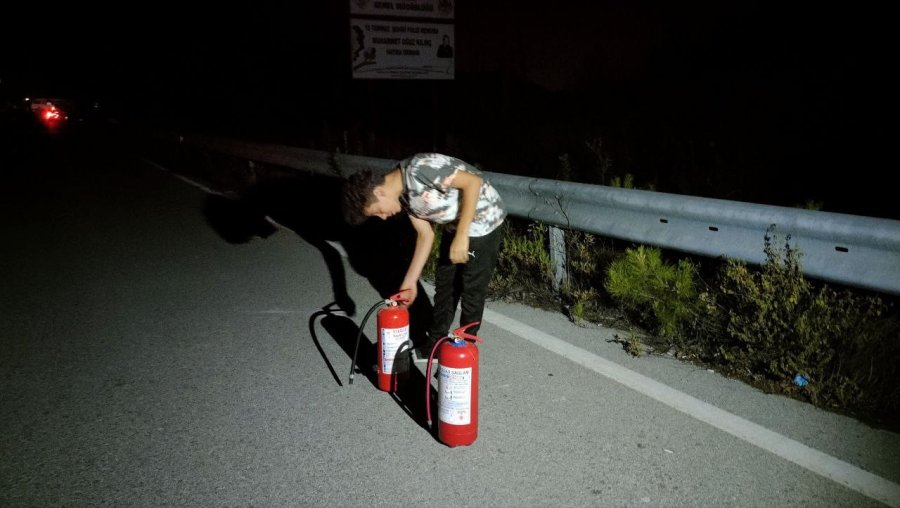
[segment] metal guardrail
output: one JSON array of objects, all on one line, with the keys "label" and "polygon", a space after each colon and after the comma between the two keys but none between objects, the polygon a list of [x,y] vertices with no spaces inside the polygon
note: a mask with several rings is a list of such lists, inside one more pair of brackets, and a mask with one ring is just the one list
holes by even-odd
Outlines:
[{"label": "metal guardrail", "polygon": [[[792,246],[802,251],[801,264],[806,275],[828,281],[893,294],[900,294],[900,221],[893,220],[730,201],[533,178],[490,172],[484,173],[501,194],[510,215],[561,227],[715,258],[726,257],[754,264],[765,263],[764,245],[766,234],[773,225],[778,235],[790,235]],[[209,138],[181,139],[184,144],[241,158],[341,178],[364,169],[387,172],[397,161],[332,153],[293,147]]]}]

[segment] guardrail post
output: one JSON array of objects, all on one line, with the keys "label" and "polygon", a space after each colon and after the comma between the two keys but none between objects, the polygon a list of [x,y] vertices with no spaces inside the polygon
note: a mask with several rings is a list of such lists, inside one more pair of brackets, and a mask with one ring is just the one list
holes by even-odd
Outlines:
[{"label": "guardrail post", "polygon": [[559,291],[560,287],[567,281],[567,264],[566,255],[564,234],[563,230],[555,226],[549,226],[549,234],[550,256],[554,275],[553,284],[554,290]]}]

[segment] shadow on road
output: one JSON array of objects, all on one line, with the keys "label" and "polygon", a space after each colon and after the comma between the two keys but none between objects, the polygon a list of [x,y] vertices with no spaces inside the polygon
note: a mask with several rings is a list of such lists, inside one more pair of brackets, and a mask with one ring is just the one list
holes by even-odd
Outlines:
[{"label": "shadow on road", "polygon": [[[339,386],[346,386],[350,373],[350,367],[356,346],[356,340],[360,328],[348,317],[334,313],[335,304],[330,304],[321,310],[311,315],[309,321],[309,329],[311,337],[331,374]],[[374,342],[363,333],[359,338],[359,348],[356,354],[357,364],[357,373],[362,373],[373,385],[377,385],[376,375],[369,367],[375,364],[376,348]],[[346,355],[334,361],[340,360],[340,363],[332,363],[321,344],[316,324],[317,319],[326,333],[341,347]]]},{"label": "shadow on road", "polygon": [[[371,220],[358,227],[350,227],[343,221],[340,208],[340,179],[322,176],[299,174],[295,176],[263,179],[236,196],[207,195],[203,211],[208,223],[228,243],[246,243],[255,237],[266,238],[281,228],[294,232],[302,239],[319,250],[328,268],[333,293],[330,299],[350,317],[356,314],[357,304],[347,292],[345,267],[337,244],[346,252],[350,266],[360,275],[365,277],[382,298],[386,298],[398,291],[414,249],[415,233],[407,218],[399,216],[386,221]],[[414,342],[419,343],[430,323],[432,308],[423,287],[419,284],[419,297],[410,308],[410,332]],[[361,302],[365,307],[371,302]]]},{"label": "shadow on road", "polygon": [[346,289],[346,278],[340,252],[330,241],[337,242],[345,235],[346,229],[340,218],[340,211],[335,201],[338,189],[328,187],[332,180],[323,178],[318,181],[299,177],[264,180],[234,196],[208,194],[204,203],[203,211],[208,223],[229,243],[246,243],[254,237],[267,238],[280,228],[292,231],[320,252],[328,268],[332,286],[334,300],[343,311],[350,315],[355,314],[355,304]]},{"label": "shadow on road", "polygon": [[[426,417],[426,397],[425,375],[410,362],[407,373],[399,384],[398,390],[390,395],[406,414],[422,428],[430,433],[436,438],[436,432],[429,428]],[[428,389],[428,395],[432,400],[432,412],[434,413],[436,406],[436,391],[434,387],[429,384]]]}]

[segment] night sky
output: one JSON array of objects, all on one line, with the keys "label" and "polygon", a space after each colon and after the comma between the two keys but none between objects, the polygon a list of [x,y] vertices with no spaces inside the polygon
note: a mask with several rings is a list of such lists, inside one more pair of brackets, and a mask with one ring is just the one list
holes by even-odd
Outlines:
[{"label": "night sky", "polygon": [[[4,99],[21,94],[98,100],[135,119],[332,150],[339,147],[372,156],[398,158],[409,152],[435,149],[449,152],[493,171],[561,178],[559,156],[567,154],[571,169],[566,178],[604,184],[611,175],[634,174],[637,186],[672,192],[792,206],[811,200],[820,202],[825,210],[900,218],[884,180],[894,163],[887,155],[896,100],[890,16],[880,7],[751,1],[625,2],[572,2],[466,1],[456,2],[456,80],[451,82],[350,80],[348,2],[322,1],[254,2],[228,7],[189,8],[187,3],[94,9],[77,6],[14,13],[19,30],[4,31],[0,76]],[[589,140],[600,146],[607,171],[601,175],[597,156],[585,146]]]}]

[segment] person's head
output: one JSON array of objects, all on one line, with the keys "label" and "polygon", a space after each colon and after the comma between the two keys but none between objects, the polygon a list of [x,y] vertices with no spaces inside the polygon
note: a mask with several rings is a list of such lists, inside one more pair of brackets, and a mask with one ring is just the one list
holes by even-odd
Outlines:
[{"label": "person's head", "polygon": [[368,169],[349,176],[344,185],[342,191],[342,207],[345,221],[352,225],[360,224],[369,217],[378,217],[384,220],[393,215],[400,212],[402,208],[399,199],[399,195],[391,190],[386,184],[385,175],[377,175]]},{"label": "person's head", "polygon": [[443,39],[443,45],[449,45],[450,43],[449,37],[448,35],[444,35],[442,41]]}]

